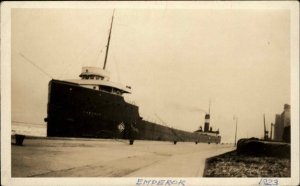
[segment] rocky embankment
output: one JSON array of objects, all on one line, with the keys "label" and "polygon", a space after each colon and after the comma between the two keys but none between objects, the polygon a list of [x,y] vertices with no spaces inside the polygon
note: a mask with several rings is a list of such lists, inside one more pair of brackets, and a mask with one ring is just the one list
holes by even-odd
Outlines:
[{"label": "rocky embankment", "polygon": [[204,173],[204,177],[290,177],[291,173],[290,172],[290,158],[266,157],[258,156],[260,157],[251,156],[237,155],[236,151],[232,152],[228,153],[215,157],[208,159],[206,169]]},{"label": "rocky embankment", "polygon": [[249,139],[240,139],[237,145],[237,150],[214,157],[207,159],[206,166],[203,177],[291,177],[290,167],[291,169],[290,154],[290,144],[286,143],[279,142],[267,141],[251,138]]}]

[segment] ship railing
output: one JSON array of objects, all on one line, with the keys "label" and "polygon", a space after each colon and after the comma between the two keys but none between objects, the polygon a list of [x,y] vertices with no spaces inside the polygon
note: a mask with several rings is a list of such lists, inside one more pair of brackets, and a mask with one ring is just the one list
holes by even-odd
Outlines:
[{"label": "ship railing", "polygon": [[137,106],[137,104],[135,103],[136,102],[127,98],[125,98],[125,101],[130,104]]}]

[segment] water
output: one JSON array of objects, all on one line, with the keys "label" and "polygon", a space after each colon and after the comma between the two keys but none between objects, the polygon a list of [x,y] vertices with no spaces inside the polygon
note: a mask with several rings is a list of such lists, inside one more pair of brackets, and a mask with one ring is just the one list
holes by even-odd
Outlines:
[{"label": "water", "polygon": [[16,122],[12,122],[12,128],[11,126],[12,131],[12,135],[16,134],[20,134],[32,136],[37,136],[46,137],[47,132],[47,125],[39,124],[24,123]]}]

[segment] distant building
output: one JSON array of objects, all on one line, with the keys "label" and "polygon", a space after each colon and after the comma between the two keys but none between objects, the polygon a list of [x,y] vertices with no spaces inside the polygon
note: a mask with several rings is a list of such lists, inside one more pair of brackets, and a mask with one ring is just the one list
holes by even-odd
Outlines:
[{"label": "distant building", "polygon": [[[276,114],[275,118],[274,133],[274,140],[279,141],[289,141],[288,138],[290,138],[290,105],[286,104],[284,106],[284,111],[280,114]],[[285,132],[285,136],[284,138],[284,134]]]},{"label": "distant building", "polygon": [[276,114],[275,118],[274,133],[274,140],[279,141],[283,140],[282,139],[283,129],[283,122],[281,120],[281,116],[280,114]]}]

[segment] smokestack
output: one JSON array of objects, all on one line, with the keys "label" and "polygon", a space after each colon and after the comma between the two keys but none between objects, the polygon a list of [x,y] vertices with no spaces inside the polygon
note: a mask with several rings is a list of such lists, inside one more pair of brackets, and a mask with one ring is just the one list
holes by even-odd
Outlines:
[{"label": "smokestack", "polygon": [[209,127],[210,123],[209,125],[210,121],[210,115],[208,114],[206,114],[205,117],[204,132],[208,132],[209,131]]}]

